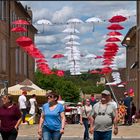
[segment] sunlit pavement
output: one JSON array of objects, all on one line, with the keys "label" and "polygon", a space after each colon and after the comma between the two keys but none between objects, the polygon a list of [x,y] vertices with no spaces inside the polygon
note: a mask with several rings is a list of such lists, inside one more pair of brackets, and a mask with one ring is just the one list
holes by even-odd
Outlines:
[{"label": "sunlit pavement", "polygon": [[[140,123],[136,123],[138,124],[134,124],[131,126],[119,126],[119,132],[117,136],[114,136],[113,134],[113,140],[140,140]],[[83,133],[84,131],[83,126],[82,126],[78,124],[73,124],[69,125],[67,125],[66,124],[65,133],[62,138],[62,140],[83,140],[82,137],[83,137]],[[17,140],[38,140],[37,129],[38,125],[21,125],[19,130],[19,134]],[[92,138],[92,135],[89,136]],[[1,140],[1,137],[0,139]]]}]

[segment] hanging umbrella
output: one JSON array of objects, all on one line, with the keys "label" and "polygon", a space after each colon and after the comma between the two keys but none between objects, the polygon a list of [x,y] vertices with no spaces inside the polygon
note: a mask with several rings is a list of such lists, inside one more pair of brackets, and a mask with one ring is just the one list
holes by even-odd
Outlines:
[{"label": "hanging umbrella", "polygon": [[124,29],[124,27],[118,24],[111,24],[111,25],[107,27],[107,29],[112,30],[120,30]]},{"label": "hanging umbrella", "polygon": [[54,58],[58,59],[64,57],[64,55],[62,54],[56,54],[51,57]]},{"label": "hanging umbrella", "polygon": [[70,41],[65,44],[67,45],[80,45],[80,43],[75,41]]},{"label": "hanging umbrella", "polygon": [[116,31],[111,31],[113,32],[110,32],[106,35],[111,36],[122,36],[122,34],[121,33]]},{"label": "hanging umbrella", "polygon": [[44,32],[45,26],[43,25],[52,25],[51,21],[44,19],[40,19],[42,20],[38,20],[35,24],[42,25],[43,27],[43,34]]},{"label": "hanging umbrella", "polygon": [[16,28],[12,28],[11,31],[14,32],[27,32],[27,29],[23,27],[14,27]]},{"label": "hanging umbrella", "polygon": [[32,44],[33,43],[31,38],[24,36],[19,37],[17,40],[16,38],[16,43],[20,46],[28,46]]},{"label": "hanging umbrella", "polygon": [[30,23],[28,21],[24,20],[20,20],[22,19],[14,21],[13,20],[12,24],[21,25],[29,25]]},{"label": "hanging umbrella", "polygon": [[96,70],[94,70],[90,71],[91,74],[95,74],[100,73],[100,72]]},{"label": "hanging umbrella", "polygon": [[51,21],[44,19],[40,19],[42,20],[38,20],[35,24],[43,24],[52,25]]},{"label": "hanging umbrella", "polygon": [[126,20],[127,18],[121,15],[115,15],[117,16],[113,16],[110,20],[109,18],[109,22],[113,23],[116,22],[122,22]]},{"label": "hanging umbrella", "polygon": [[95,59],[99,59],[103,58],[103,56],[96,56]]},{"label": "hanging umbrella", "polygon": [[39,59],[35,61],[37,62],[35,63],[39,63],[46,62],[48,61],[44,59]]},{"label": "hanging umbrella", "polygon": [[96,55],[92,54],[89,54],[84,57],[88,59],[92,58],[96,58]]},{"label": "hanging umbrella", "polygon": [[56,75],[60,77],[64,76],[64,71],[62,70],[57,70],[55,73]]},{"label": "hanging umbrella", "polygon": [[71,18],[73,19],[69,19],[67,22],[67,24],[74,23],[72,24],[83,23],[83,21],[77,18]]},{"label": "hanging umbrella", "polygon": [[105,41],[108,42],[120,42],[122,41],[118,38],[114,37],[110,38],[109,38]]},{"label": "hanging umbrella", "polygon": [[91,17],[93,18],[89,18],[84,22],[88,23],[92,23],[93,25],[93,30],[91,31],[94,31],[94,25],[95,23],[99,23],[103,21],[99,18],[97,17]]},{"label": "hanging umbrella", "polygon": [[119,47],[117,44],[113,43],[108,43],[104,45],[107,47]]},{"label": "hanging umbrella", "polygon": [[77,35],[69,35],[64,38],[65,40],[69,40],[80,39]]},{"label": "hanging umbrella", "polygon": [[77,29],[73,28],[68,28],[62,31],[65,33],[80,33]]}]

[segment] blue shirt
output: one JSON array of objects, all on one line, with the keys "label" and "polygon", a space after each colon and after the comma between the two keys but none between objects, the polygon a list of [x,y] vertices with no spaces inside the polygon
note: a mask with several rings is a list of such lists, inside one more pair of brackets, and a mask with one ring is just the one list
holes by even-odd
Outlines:
[{"label": "blue shirt", "polygon": [[57,131],[61,129],[61,118],[60,114],[65,111],[64,110],[64,109],[63,105],[58,103],[56,107],[52,110],[50,110],[49,105],[49,103],[47,103],[43,105],[43,111],[45,118],[44,116],[44,121],[43,125],[50,129],[50,130],[54,130]]}]

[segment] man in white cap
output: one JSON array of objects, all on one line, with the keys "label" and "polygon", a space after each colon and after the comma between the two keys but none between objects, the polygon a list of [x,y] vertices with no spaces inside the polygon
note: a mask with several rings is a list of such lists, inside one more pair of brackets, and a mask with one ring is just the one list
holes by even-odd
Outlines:
[{"label": "man in white cap", "polygon": [[114,131],[113,131],[116,136],[118,132],[117,119],[116,109],[110,102],[110,98],[111,94],[110,91],[106,90],[105,90],[103,91],[102,92],[101,101],[100,101],[94,105],[92,111],[90,115],[91,116],[90,119],[90,132],[93,133],[94,131],[94,140],[111,140],[112,138],[112,127],[114,124]]}]

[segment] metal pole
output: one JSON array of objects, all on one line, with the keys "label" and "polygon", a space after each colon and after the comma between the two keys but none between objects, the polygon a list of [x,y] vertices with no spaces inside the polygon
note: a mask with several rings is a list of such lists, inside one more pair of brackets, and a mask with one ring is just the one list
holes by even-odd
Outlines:
[{"label": "metal pole", "polygon": [[[112,88],[111,85],[108,85],[112,93],[112,95],[114,99],[118,106],[118,101]],[[106,79],[109,84],[109,81],[107,77],[105,76]]]}]

